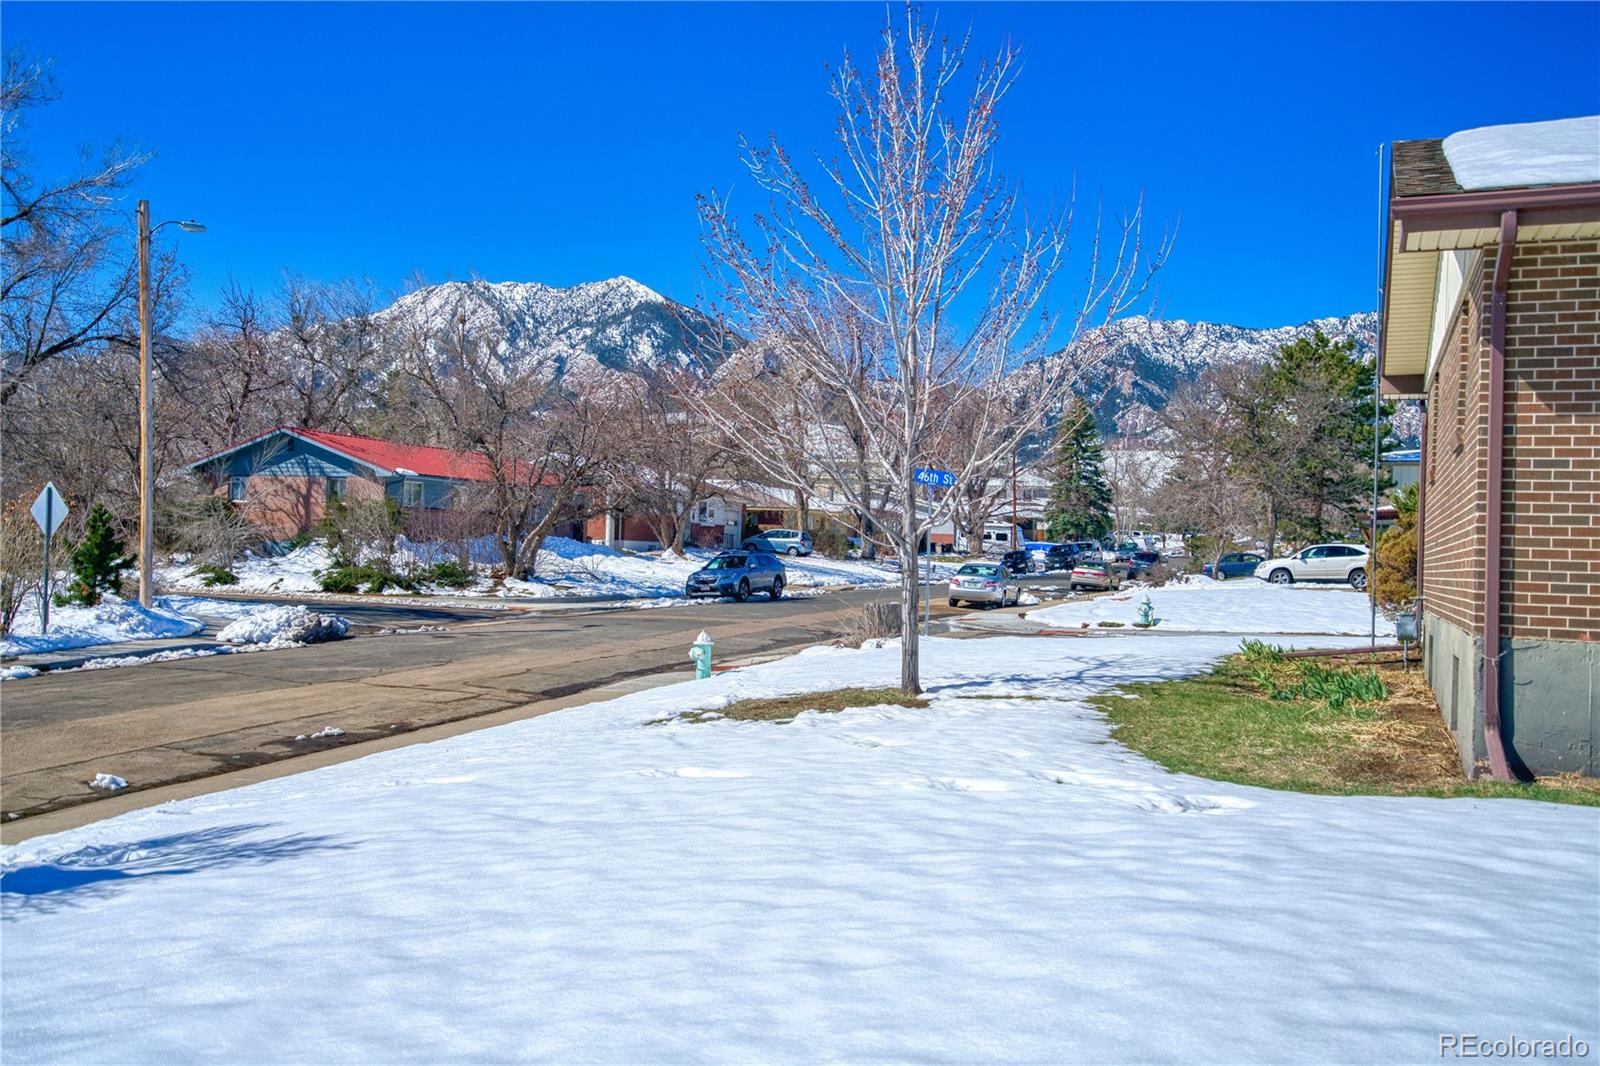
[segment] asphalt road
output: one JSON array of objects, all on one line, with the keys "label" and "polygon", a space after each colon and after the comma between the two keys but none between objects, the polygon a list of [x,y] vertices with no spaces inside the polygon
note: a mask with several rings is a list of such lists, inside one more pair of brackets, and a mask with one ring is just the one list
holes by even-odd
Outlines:
[{"label": "asphalt road", "polygon": [[[291,650],[215,656],[107,670],[51,673],[6,687],[0,736],[5,758],[0,784],[0,809],[6,822],[103,798],[85,784],[98,773],[115,774],[135,788],[158,787],[546,702],[623,679],[686,668],[689,645],[702,629],[714,638],[718,663],[833,638],[843,617],[868,602],[892,601],[897,591],[884,588],[742,604],[719,602],[660,609],[596,608],[541,612],[487,612],[374,605],[383,624],[449,624],[449,628],[368,636]],[[327,726],[345,730],[342,736],[304,740]],[[936,596],[935,614],[951,613]],[[358,612],[341,603],[335,608],[350,617]]]}]

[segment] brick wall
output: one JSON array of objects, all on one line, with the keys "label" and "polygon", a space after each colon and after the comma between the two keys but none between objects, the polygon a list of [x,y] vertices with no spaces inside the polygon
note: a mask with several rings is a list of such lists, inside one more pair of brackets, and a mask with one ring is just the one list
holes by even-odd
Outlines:
[{"label": "brick wall", "polygon": [[[1576,640],[1600,639],[1600,241],[1521,245],[1516,249],[1508,289],[1504,493],[1502,511],[1502,631],[1506,638]],[[1426,544],[1423,579],[1427,610],[1470,634],[1481,634],[1486,506],[1487,416],[1491,289],[1496,250],[1490,248],[1468,279],[1429,392]]]},{"label": "brick wall", "polygon": [[1487,383],[1481,351],[1487,346],[1488,308],[1482,291],[1488,277],[1480,264],[1466,280],[1462,300],[1446,338],[1430,389],[1425,497],[1426,503],[1423,588],[1426,611],[1469,633],[1481,632],[1480,610],[1483,599],[1485,470],[1484,421],[1487,416]]},{"label": "brick wall", "polygon": [[1600,241],[1521,245],[1514,256],[1508,291],[1506,385],[1507,410],[1504,520],[1502,626],[1506,637],[1516,639],[1592,640],[1600,637]]},{"label": "brick wall", "polygon": [[[312,529],[322,518],[326,509],[327,479],[319,476],[283,476],[251,475],[248,480],[247,495],[240,505],[245,515],[261,532],[264,538],[285,540]],[[351,475],[346,480],[346,496],[351,501],[381,500],[385,494],[383,483]],[[229,479],[224,477],[215,491],[217,495],[227,496],[230,490]]]}]

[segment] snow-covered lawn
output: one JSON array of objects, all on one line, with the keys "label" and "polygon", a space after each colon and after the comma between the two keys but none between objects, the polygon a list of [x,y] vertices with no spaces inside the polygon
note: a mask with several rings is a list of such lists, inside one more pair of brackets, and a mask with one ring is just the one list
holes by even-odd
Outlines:
[{"label": "snow-covered lawn", "polygon": [[15,1062],[660,1061],[1433,1061],[1441,1033],[1594,1036],[1600,1017],[1600,811],[1531,802],[1323,797],[1265,791],[1168,773],[1110,740],[1107,723],[1080,699],[1112,685],[1195,672],[1235,647],[1235,638],[1156,635],[930,641],[923,650],[933,706],[803,715],[791,724],[651,721],[745,697],[894,682],[898,649],[815,649],[782,661],[129,814],[1,851],[6,1056]]},{"label": "snow-covered lawn", "polygon": [[[487,541],[472,544],[473,563],[481,572],[476,584],[464,590],[438,589],[430,591],[458,596],[489,596],[519,598],[548,598],[566,596],[611,596],[636,599],[682,596],[686,578],[717,553],[706,549],[690,549],[685,557],[659,552],[635,554],[561,537],[550,537],[537,557],[536,580],[492,582],[487,573],[501,561]],[[278,557],[249,555],[234,568],[239,583],[219,589],[228,592],[306,593],[320,591],[318,573],[333,566],[333,558],[322,542],[314,542]],[[897,585],[900,571],[882,563],[812,557],[783,557],[789,586],[796,589],[838,585],[877,587]],[[410,543],[401,537],[394,562],[398,569],[457,559],[456,550],[448,545]],[[196,591],[207,589],[191,566],[180,563],[161,568],[157,579],[163,587]],[[956,566],[934,563],[935,579],[947,578]]]},{"label": "snow-covered lawn", "polygon": [[97,645],[142,640],[190,636],[202,630],[205,624],[159,605],[148,609],[135,602],[124,602],[111,597],[94,607],[51,607],[48,633],[40,634],[40,620],[36,603],[25,604],[10,634],[0,641],[0,655],[13,656],[67,650]]},{"label": "snow-covered lawn", "polygon": [[[1028,621],[1058,628],[1073,628],[1108,621],[1130,626],[1139,620],[1139,604],[1148,595],[1158,621],[1157,631],[1191,631],[1248,634],[1326,634],[1367,635],[1370,631],[1370,606],[1366,595],[1341,586],[1277,586],[1251,578],[1220,582],[1197,575],[1156,588],[1125,587],[1118,593],[1072,601],[1027,613]],[[1376,630],[1380,637],[1393,637],[1395,625],[1379,611]]]}]

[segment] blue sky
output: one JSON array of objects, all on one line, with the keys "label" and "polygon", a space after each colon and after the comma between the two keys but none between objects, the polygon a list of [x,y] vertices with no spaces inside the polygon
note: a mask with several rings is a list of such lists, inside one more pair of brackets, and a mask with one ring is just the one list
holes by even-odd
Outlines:
[{"label": "blue sky", "polygon": [[[323,280],[362,276],[387,290],[418,272],[429,282],[470,276],[567,284],[625,273],[685,301],[700,287],[694,194],[739,182],[735,137],[776,131],[792,149],[828,148],[831,124],[825,69],[848,47],[867,54],[885,8],[869,4],[455,4],[88,4],[4,3],[4,41],[54,58],[62,99],[35,117],[29,148],[45,169],[65,166],[78,148],[121,136],[158,153],[136,184],[159,218],[196,216],[210,232],[180,238],[201,312],[227,278],[269,288],[284,270]],[[1267,327],[1373,307],[1377,233],[1375,147],[1389,140],[1442,135],[1472,126],[1600,113],[1600,4],[929,5],[945,29],[970,29],[982,50],[1010,37],[1023,47],[1027,65],[1002,115],[1001,164],[1035,203],[1060,202],[1077,174],[1081,193],[1126,206],[1143,190],[1153,220],[1182,220],[1175,258],[1160,279],[1161,310],[1169,316]],[[1511,40],[1541,42],[1536,63],[1519,46],[1497,78],[1497,57]]]}]

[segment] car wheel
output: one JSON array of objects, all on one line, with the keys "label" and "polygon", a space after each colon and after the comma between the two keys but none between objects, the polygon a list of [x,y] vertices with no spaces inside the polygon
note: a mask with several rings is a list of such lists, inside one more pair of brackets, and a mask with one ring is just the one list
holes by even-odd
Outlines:
[{"label": "car wheel", "polygon": [[787,554],[792,557],[798,556],[801,553],[797,547],[792,546],[787,549]]},{"label": "car wheel", "polygon": [[1367,584],[1367,575],[1364,569],[1354,570],[1349,574],[1349,583],[1356,591],[1363,591]]},{"label": "car wheel", "polygon": [[1293,577],[1289,570],[1283,568],[1279,568],[1272,571],[1268,579],[1272,583],[1282,585],[1289,585],[1293,583]]},{"label": "car wheel", "polygon": [[775,578],[771,586],[770,595],[772,600],[777,601],[782,598],[784,587],[784,582],[782,578]]},{"label": "car wheel", "polygon": [[960,601],[954,597],[948,598],[948,605],[953,608],[958,607]]},{"label": "car wheel", "polygon": [[748,579],[741,579],[737,588],[735,595],[735,599],[740,602],[746,602],[751,594]]}]

